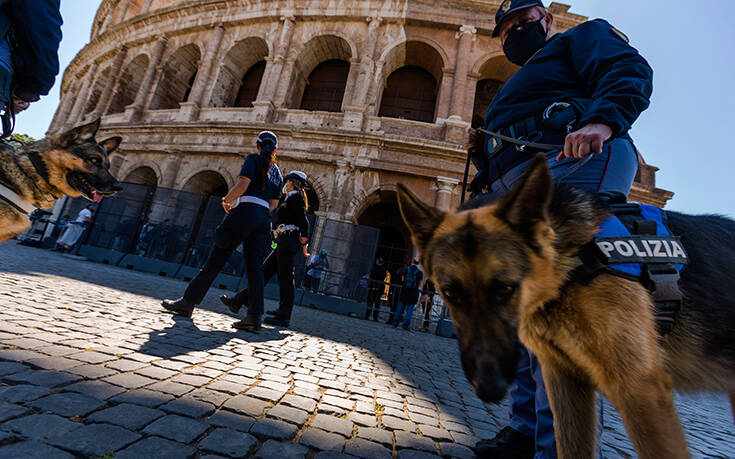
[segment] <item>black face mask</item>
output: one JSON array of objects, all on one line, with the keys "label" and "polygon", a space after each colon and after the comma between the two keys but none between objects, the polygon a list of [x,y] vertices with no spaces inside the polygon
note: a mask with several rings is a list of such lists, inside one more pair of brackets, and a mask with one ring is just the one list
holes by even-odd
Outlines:
[{"label": "black face mask", "polygon": [[536,21],[513,26],[510,30],[503,46],[503,49],[506,56],[512,63],[522,66],[539,50],[543,47],[547,39],[547,33],[541,23],[542,18]]}]

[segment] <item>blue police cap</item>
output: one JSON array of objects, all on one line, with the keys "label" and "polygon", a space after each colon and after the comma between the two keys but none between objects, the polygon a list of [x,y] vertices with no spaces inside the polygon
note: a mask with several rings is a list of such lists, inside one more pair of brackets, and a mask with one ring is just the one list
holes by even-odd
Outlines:
[{"label": "blue police cap", "polygon": [[504,0],[498,9],[495,16],[495,27],[492,33],[492,37],[498,37],[500,30],[500,25],[503,19],[513,12],[526,8],[535,6],[544,7],[542,0]]},{"label": "blue police cap", "polygon": [[263,148],[267,148],[271,150],[271,151],[275,150],[278,146],[277,136],[273,132],[269,131],[262,131],[258,136],[256,142],[259,145]]}]

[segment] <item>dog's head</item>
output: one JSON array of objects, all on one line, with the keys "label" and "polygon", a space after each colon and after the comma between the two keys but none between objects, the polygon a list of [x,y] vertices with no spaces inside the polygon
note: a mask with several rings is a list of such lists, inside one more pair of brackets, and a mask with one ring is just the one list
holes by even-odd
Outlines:
[{"label": "dog's head", "polygon": [[75,128],[49,139],[52,147],[41,155],[45,167],[48,173],[48,183],[61,192],[72,197],[82,196],[90,200],[99,202],[103,196],[112,195],[122,190],[122,186],[110,173],[109,169],[110,163],[108,155],[117,149],[121,141],[121,137],[112,137],[98,143],[95,139],[101,121],[98,119],[90,123]]},{"label": "dog's head", "polygon": [[500,401],[513,381],[518,361],[518,334],[524,315],[556,296],[560,284],[554,275],[554,232],[549,222],[548,211],[553,185],[548,167],[542,155],[534,160],[525,179],[511,194],[485,207],[453,213],[443,213],[424,204],[403,186],[399,184],[398,201],[402,216],[411,233],[413,242],[422,254],[425,268],[448,306],[455,326],[464,370],[480,398],[486,401]]}]

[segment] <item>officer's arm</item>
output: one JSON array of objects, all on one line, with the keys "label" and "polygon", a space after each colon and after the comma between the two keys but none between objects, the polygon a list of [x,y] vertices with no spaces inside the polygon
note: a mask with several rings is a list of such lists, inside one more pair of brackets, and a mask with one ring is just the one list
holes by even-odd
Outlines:
[{"label": "officer's arm", "polygon": [[252,180],[246,177],[240,176],[238,183],[233,186],[222,200],[224,203],[231,204],[244,193],[248,188]]},{"label": "officer's arm", "polygon": [[60,12],[60,0],[11,0],[10,8],[12,28],[18,44],[14,52],[15,75],[14,79],[16,96],[27,101],[36,101],[42,95],[47,95],[52,87],[59,70],[58,49],[62,36],[61,30],[62,20]]},{"label": "officer's arm", "polygon": [[606,21],[597,19],[581,25],[577,33],[570,35],[569,41],[570,53],[576,71],[586,86],[591,99],[580,119],[580,126],[596,123],[604,124],[612,128],[612,136],[616,137],[626,133],[637,118],[650,104],[653,72],[646,60]]},{"label": "officer's arm", "polygon": [[270,210],[271,212],[278,207],[278,204],[279,200],[277,199],[270,199],[269,202]]}]

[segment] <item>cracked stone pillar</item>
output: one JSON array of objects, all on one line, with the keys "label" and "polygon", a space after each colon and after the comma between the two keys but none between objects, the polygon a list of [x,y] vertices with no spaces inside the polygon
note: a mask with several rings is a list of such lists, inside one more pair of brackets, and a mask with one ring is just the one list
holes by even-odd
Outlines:
[{"label": "cracked stone pillar", "polygon": [[452,96],[450,108],[450,117],[455,117],[461,120],[464,114],[464,97],[466,92],[467,80],[469,71],[471,48],[472,50],[472,42],[477,31],[475,27],[463,25],[455,35],[459,41],[457,51],[455,71],[452,92]]},{"label": "cracked stone pillar", "polygon": [[435,180],[436,196],[435,203],[435,207],[440,210],[445,212],[450,210],[452,202],[452,196],[459,184],[459,180],[447,177],[438,176]]},{"label": "cracked stone pillar", "polygon": [[121,75],[122,65],[127,54],[127,47],[122,46],[118,51],[111,66],[109,81],[104,87],[99,99],[97,105],[91,113],[89,118],[95,119],[105,114],[111,100],[113,92],[118,86]]},{"label": "cracked stone pillar", "polygon": [[[267,67],[262,81],[258,99],[253,104],[257,120],[266,122],[271,119],[274,109],[281,105],[275,101],[281,91],[285,94],[289,82],[289,78],[280,78],[284,74],[290,77],[291,73],[284,73],[284,64],[292,41],[296,19],[291,14],[280,18],[283,24],[279,38],[277,48],[272,61],[267,61]],[[280,86],[285,86],[282,90]]]},{"label": "cracked stone pillar", "polygon": [[86,104],[90,86],[92,85],[93,79],[97,72],[98,64],[93,62],[87,72],[83,81],[81,89],[78,94],[79,94],[74,104],[68,119],[68,124],[72,125],[78,122],[82,114],[83,109]]},{"label": "cracked stone pillar", "polygon": [[187,101],[180,104],[180,120],[185,121],[190,121],[198,119],[199,112],[203,104],[202,101],[207,85],[208,86],[215,60],[224,35],[224,28],[222,24],[217,24],[214,29],[211,40],[210,40],[200,67],[198,70]]},{"label": "cracked stone pillar", "polygon": [[118,12],[115,23],[119,23],[124,21],[126,15],[130,5],[131,1],[132,0],[122,0],[121,3],[122,6]]},{"label": "cracked stone pillar", "polygon": [[[349,97],[349,101],[345,101],[343,110],[345,114],[343,124],[343,128],[359,130],[363,128],[363,121],[366,114],[366,109],[365,105],[372,81],[373,77],[374,58],[375,50],[379,38],[378,32],[383,19],[378,16],[374,17],[369,17],[365,20],[369,23],[366,39],[366,47],[359,65],[359,72],[356,83],[352,92]],[[346,100],[348,96],[346,93]]]},{"label": "cracked stone pillar", "polygon": [[141,13],[143,14],[149,12],[151,8],[154,1],[155,0],[146,0],[141,9]]},{"label": "cracked stone pillar", "polygon": [[136,95],[135,101],[130,105],[125,108],[125,119],[132,122],[139,121],[145,108],[146,101],[150,92],[154,77],[159,69],[161,61],[168,39],[167,35],[160,35],[154,47],[153,52],[143,79]]}]

